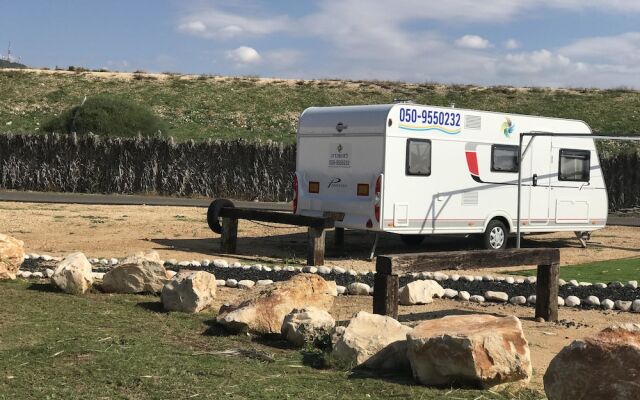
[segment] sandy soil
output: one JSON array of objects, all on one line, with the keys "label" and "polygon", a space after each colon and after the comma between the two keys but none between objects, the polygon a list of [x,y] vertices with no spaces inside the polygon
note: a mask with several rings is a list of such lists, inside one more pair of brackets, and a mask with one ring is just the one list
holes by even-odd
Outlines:
[{"label": "sandy soil", "polygon": [[[437,298],[432,304],[417,306],[400,306],[399,313],[399,320],[403,323],[410,325],[415,325],[421,321],[439,318],[448,315],[481,314],[490,314],[498,316],[514,315],[521,319],[526,337],[529,343],[534,371],[531,386],[539,390],[543,389],[542,378],[551,359],[564,347],[573,341],[595,333],[611,325],[630,322],[635,323],[640,323],[640,314],[610,311],[578,310],[561,307],[559,317],[562,323],[556,323],[536,322],[533,318],[535,310],[531,307],[489,304],[481,305]],[[345,321],[361,310],[372,312],[372,298],[365,296],[339,296],[330,312],[337,321]],[[232,302],[243,294],[239,289],[219,288],[215,309],[226,302]],[[577,326],[566,327],[569,321]]]},{"label": "sandy soil", "polygon": [[[228,260],[239,260],[244,263],[257,262],[274,264],[305,263],[307,238],[305,229],[274,225],[265,226],[248,221],[239,221],[238,255],[224,255],[219,253],[219,236],[210,231],[205,220],[206,209],[183,207],[68,205],[1,202],[0,207],[0,231],[16,237],[24,241],[28,251],[62,256],[74,251],[81,251],[91,257],[122,257],[141,250],[156,249],[164,259],[191,260],[222,257]],[[523,247],[557,247],[561,249],[561,261],[563,265],[640,255],[640,228],[626,227],[610,227],[594,233],[588,249],[582,249],[571,233],[564,233],[528,236],[523,241]],[[361,270],[373,270],[376,266],[368,258],[374,238],[372,234],[350,231],[346,232],[344,249],[333,247],[333,231],[327,233],[326,264]],[[380,237],[377,254],[388,254],[421,251],[445,251],[471,249],[477,246],[473,240],[461,237],[433,237],[417,248],[408,248],[394,235],[387,234]]]}]

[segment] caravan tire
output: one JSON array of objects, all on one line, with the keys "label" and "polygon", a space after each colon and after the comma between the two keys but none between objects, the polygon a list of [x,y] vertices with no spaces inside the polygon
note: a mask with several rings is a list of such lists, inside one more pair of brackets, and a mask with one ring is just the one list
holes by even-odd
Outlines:
[{"label": "caravan tire", "polygon": [[222,234],[223,228],[220,223],[220,219],[219,214],[222,208],[229,207],[236,207],[231,200],[225,199],[217,199],[212,202],[208,208],[207,215],[207,221],[208,225],[212,231],[218,234]]},{"label": "caravan tire", "polygon": [[483,245],[485,249],[494,250],[501,250],[507,248],[508,233],[507,229],[504,223],[499,220],[493,219],[495,220],[490,221],[483,235]]},{"label": "caravan tire", "polygon": [[417,246],[421,244],[425,238],[424,235],[412,234],[402,234],[404,235],[400,235],[400,237],[403,243],[408,246]]}]

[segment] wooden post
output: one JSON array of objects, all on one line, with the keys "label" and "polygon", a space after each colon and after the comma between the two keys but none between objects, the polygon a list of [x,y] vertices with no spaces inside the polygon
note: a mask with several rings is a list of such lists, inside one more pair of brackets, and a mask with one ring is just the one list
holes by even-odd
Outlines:
[{"label": "wooden post", "polygon": [[223,230],[221,238],[221,253],[232,254],[236,253],[237,240],[238,220],[234,218],[223,217],[223,222],[222,226]]},{"label": "wooden post", "polygon": [[343,247],[344,243],[344,228],[335,228],[334,233],[334,245],[337,247]]},{"label": "wooden post", "polygon": [[536,303],[535,318],[542,318],[546,321],[551,322],[557,322],[558,318],[558,301],[559,285],[558,281],[559,275],[559,263],[551,263],[553,264],[538,265],[537,269],[536,292]]},{"label": "wooden post", "polygon": [[397,275],[391,275],[376,273],[374,277],[373,309],[373,313],[376,314],[389,316],[396,319],[398,318],[398,295],[399,279]]},{"label": "wooden post", "polygon": [[319,266],[324,265],[325,245],[325,232],[324,228],[310,227],[308,229],[308,242],[307,265],[312,266]]}]

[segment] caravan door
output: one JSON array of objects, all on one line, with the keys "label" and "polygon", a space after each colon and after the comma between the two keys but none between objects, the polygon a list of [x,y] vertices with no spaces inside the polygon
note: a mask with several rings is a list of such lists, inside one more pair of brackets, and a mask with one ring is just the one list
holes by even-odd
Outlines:
[{"label": "caravan door", "polygon": [[548,225],[550,216],[549,211],[552,154],[551,137],[538,136],[531,139],[524,155],[522,165],[523,170],[522,179],[523,190],[523,198],[528,197],[528,214],[525,212],[527,224],[531,226]]}]

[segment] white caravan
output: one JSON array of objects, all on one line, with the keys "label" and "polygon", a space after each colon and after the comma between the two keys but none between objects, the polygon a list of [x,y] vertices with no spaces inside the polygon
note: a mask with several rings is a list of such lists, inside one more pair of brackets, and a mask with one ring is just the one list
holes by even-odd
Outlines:
[{"label": "white caravan", "polygon": [[573,231],[584,241],[592,231],[605,227],[607,217],[607,194],[594,141],[590,138],[568,136],[568,134],[591,134],[589,126],[582,121],[419,105],[410,102],[385,105],[314,107],[305,110],[300,116],[297,139],[297,162],[295,180],[294,213],[311,216],[333,216],[337,227],[400,234],[407,244],[418,244],[426,234],[480,234],[486,248],[500,249],[506,247],[508,235],[516,233],[519,135],[523,132],[567,133],[566,137],[552,136],[524,137],[522,164],[521,207],[521,233]]}]

